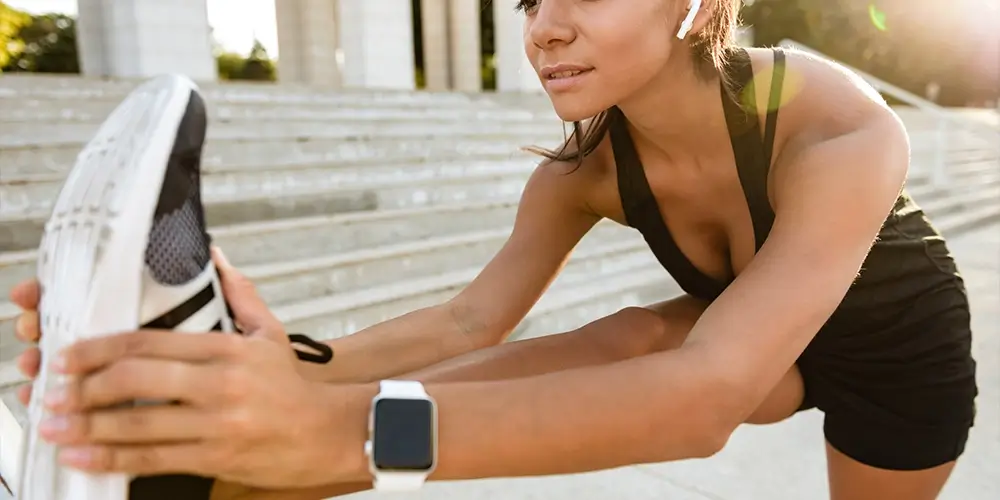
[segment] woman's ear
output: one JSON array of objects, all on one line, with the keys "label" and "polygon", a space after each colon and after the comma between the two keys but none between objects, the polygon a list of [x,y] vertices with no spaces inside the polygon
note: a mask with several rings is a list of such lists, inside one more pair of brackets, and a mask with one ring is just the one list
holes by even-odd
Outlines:
[{"label": "woman's ear", "polygon": [[684,0],[687,4],[684,15],[679,27],[677,38],[682,40],[692,33],[696,33],[705,27],[716,7],[716,0]]}]

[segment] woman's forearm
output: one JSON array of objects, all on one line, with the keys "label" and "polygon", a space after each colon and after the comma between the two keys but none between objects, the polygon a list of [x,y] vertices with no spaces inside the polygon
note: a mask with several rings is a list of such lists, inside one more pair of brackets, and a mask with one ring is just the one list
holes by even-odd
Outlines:
[{"label": "woman's forearm", "polygon": [[[731,416],[724,414],[728,388],[705,374],[701,361],[682,348],[615,363],[524,378],[485,382],[426,383],[427,392],[437,400],[439,411],[439,460],[433,479],[448,480],[576,473],[628,465],[708,456],[720,449],[728,435]],[[354,387],[348,400],[344,401],[344,387],[331,388],[331,397],[338,398],[340,418],[330,421],[351,435],[341,448],[345,451],[342,465],[350,471],[338,479],[351,482],[371,480],[362,446],[367,437],[367,418],[373,396],[379,391],[373,383]]]},{"label": "woman's forearm", "polygon": [[494,336],[499,342],[499,335],[493,335],[483,332],[465,332],[454,318],[447,305],[443,304],[418,310],[388,321],[377,324],[353,334],[327,342],[334,349],[334,358],[331,363],[323,365],[303,363],[300,370],[304,376],[312,380],[338,383],[349,382],[366,382],[393,377],[420,369],[485,346]]},{"label": "woman's forearm", "polygon": [[401,378],[430,382],[486,381],[525,377],[565,370],[609,363],[647,354],[655,350],[657,339],[643,332],[614,331],[603,328],[584,328],[580,330],[511,342],[476,350],[441,362],[405,375]]},{"label": "woman's forearm", "polygon": [[[655,344],[644,340],[640,342],[622,342],[623,337],[631,332],[584,330],[529,339],[476,350],[400,377],[425,383],[498,380],[539,375],[556,371],[610,363],[651,352]],[[350,494],[371,489],[372,485],[370,481],[360,483],[338,484],[305,490],[262,491],[249,489],[237,496],[219,496],[216,500],[316,500]],[[608,342],[613,336],[618,342]]]}]

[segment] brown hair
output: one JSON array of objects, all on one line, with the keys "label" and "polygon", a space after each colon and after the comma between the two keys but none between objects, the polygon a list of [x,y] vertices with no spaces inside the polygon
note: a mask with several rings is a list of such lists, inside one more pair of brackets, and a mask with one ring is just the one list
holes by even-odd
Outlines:
[{"label": "brown hair", "polygon": [[[699,78],[708,79],[719,74],[723,79],[723,85],[728,87],[730,82],[726,81],[724,68],[728,62],[728,56],[734,44],[734,34],[739,22],[739,12],[743,0],[708,0],[715,2],[712,18],[703,29],[689,37],[692,56]],[[573,131],[565,140],[559,150],[551,150],[535,146],[529,146],[522,149],[555,161],[575,162],[578,168],[585,157],[593,152],[602,141],[608,130],[611,110],[606,110],[599,113],[584,127],[580,121],[573,122]],[[570,149],[571,143],[576,147]]]}]

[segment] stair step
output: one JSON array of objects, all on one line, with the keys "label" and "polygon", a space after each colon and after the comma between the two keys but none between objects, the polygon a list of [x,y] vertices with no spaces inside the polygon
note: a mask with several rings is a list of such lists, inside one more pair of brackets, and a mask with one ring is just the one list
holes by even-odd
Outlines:
[{"label": "stair step", "polygon": [[[225,249],[228,258],[239,267],[269,262],[291,260],[382,246],[398,242],[478,231],[487,228],[511,227],[516,211],[517,195],[512,195],[504,199],[435,205],[413,208],[321,215],[291,219],[265,221],[209,227],[214,243]],[[16,283],[35,274],[36,249],[0,253],[0,289],[7,290]]]},{"label": "stair step", "polygon": [[991,200],[985,200],[981,204],[973,206],[961,211],[955,211],[945,216],[933,218],[932,223],[946,236],[957,234],[998,222],[1000,222],[1000,196],[996,196]]},{"label": "stair step", "polygon": [[[497,253],[509,236],[511,227],[504,227],[461,234],[443,236],[330,255],[322,255],[303,259],[275,262],[242,268],[243,272],[256,284],[258,290],[271,306],[285,305],[325,295],[350,293],[365,288],[466,267],[482,267]],[[617,242],[625,249],[645,248],[642,239],[626,238],[632,230],[610,223],[597,225],[581,242],[577,249]]]},{"label": "stair step", "polygon": [[[267,140],[249,142],[215,141],[207,143],[202,159],[203,173],[217,173],[282,169],[311,168],[326,165],[351,166],[361,167],[394,163],[414,163],[498,157],[535,157],[519,151],[522,146],[540,143],[540,137],[513,131],[493,136],[453,137],[439,137],[425,140],[373,139],[358,141],[333,139],[299,141]],[[4,166],[0,179],[4,181],[30,180],[34,176],[55,175],[66,176],[80,151],[77,147],[54,147],[0,149],[0,159]],[[555,129],[548,136],[553,144],[558,142],[560,133]]]},{"label": "stair step", "polygon": [[[261,140],[286,140],[293,141],[324,139],[361,140],[370,138],[425,139],[444,136],[457,138],[497,134],[502,135],[512,127],[508,124],[479,121],[432,123],[408,123],[404,122],[370,123],[357,122],[345,123],[309,123],[297,122],[283,123],[267,122],[256,124],[210,124],[207,133],[208,141],[230,141],[247,142]],[[97,126],[88,124],[66,123],[57,125],[0,123],[0,148],[33,148],[74,145],[81,147],[96,134]],[[531,121],[515,125],[519,132],[537,134],[542,137],[553,134],[554,122]]]},{"label": "stair step", "polygon": [[[386,303],[414,304],[441,299],[442,295],[453,294],[457,288],[466,285],[482,268],[488,254],[457,270],[456,264],[440,269],[427,269],[400,276],[396,279],[377,279],[363,286],[359,284],[348,290],[313,296],[298,296],[296,302],[273,304],[273,288],[260,288],[276,315],[284,321],[288,330],[307,329],[311,334],[326,338],[335,333],[339,335],[344,333],[330,329],[337,326],[357,324],[358,318],[375,311],[398,311],[398,309],[386,309]],[[560,283],[574,280],[585,280],[598,274],[614,271],[620,268],[628,269],[637,262],[655,262],[640,238],[601,238],[599,232],[576,250],[560,277]],[[11,302],[0,302],[0,364],[11,359],[22,350],[13,334],[15,320],[20,311]],[[276,275],[276,269],[271,269],[271,279],[296,280],[296,275]],[[251,268],[247,273],[250,278],[259,278],[263,270]],[[307,270],[308,263],[299,263],[299,272]],[[330,324],[318,330],[315,324],[318,321]],[[357,259],[363,256],[341,256],[342,263],[351,257]],[[394,249],[381,249],[383,253],[390,253]],[[368,261],[375,257],[369,252]]]},{"label": "stair step", "polygon": [[[368,326],[416,309],[447,301],[471,281],[481,270],[481,265],[406,281],[368,288],[354,293],[321,297],[289,305],[273,308],[274,313],[284,322],[288,331],[303,331],[323,340],[350,334]],[[550,292],[567,286],[573,288],[583,283],[602,281],[598,276],[609,276],[609,281],[618,281],[620,273],[643,269],[642,274],[648,277],[650,272],[658,264],[649,251],[639,245],[621,258],[608,259],[622,251],[622,243],[614,242],[591,248],[582,248],[575,253],[552,286]]]},{"label": "stair step", "polygon": [[[202,199],[212,225],[264,219],[253,218],[252,211],[264,211],[268,218],[286,218],[300,215],[293,211],[289,215],[271,214],[279,211],[268,205],[286,206],[298,199],[320,198],[328,201],[329,210],[317,205],[308,208],[316,213],[334,213],[340,211],[381,207],[399,207],[422,203],[421,199],[435,199],[435,191],[448,191],[459,185],[470,191],[469,196],[489,197],[484,191],[494,183],[510,181],[523,183],[535,168],[535,164],[522,158],[506,159],[492,159],[486,158],[447,162],[431,162],[420,164],[390,164],[360,168],[304,168],[218,173],[209,172],[202,179]],[[65,181],[63,175],[40,182],[24,183],[0,181],[0,223],[48,218],[54,202]],[[231,207],[236,213],[224,214],[222,207]],[[462,196],[460,191],[453,196]]]},{"label": "stair step", "polygon": [[[211,189],[205,200],[205,216],[210,226],[228,225],[258,221],[289,219],[348,212],[412,208],[469,201],[508,200],[519,197],[530,171],[534,168],[532,164],[513,162],[505,173],[450,174],[438,177],[418,180],[400,179],[379,183],[336,186],[305,187],[279,192],[236,193],[211,199]],[[0,219],[0,251],[15,251],[35,247],[40,240],[48,212],[37,211],[27,216],[11,216],[6,220]]]},{"label": "stair step", "polygon": [[[292,104],[286,105],[217,103],[213,101],[205,103],[210,123],[271,122],[359,122],[410,121],[424,123],[480,120],[502,122],[514,125],[538,119],[538,114],[527,110],[496,108],[484,108],[465,105],[459,106],[407,107],[387,107],[378,103],[352,102],[348,104],[334,106],[324,105]],[[78,123],[98,125],[110,115],[117,103],[108,101],[81,102],[52,101],[35,99],[19,101],[0,99],[0,104],[6,111],[0,118],[0,123],[25,124],[33,123],[46,124]]]}]

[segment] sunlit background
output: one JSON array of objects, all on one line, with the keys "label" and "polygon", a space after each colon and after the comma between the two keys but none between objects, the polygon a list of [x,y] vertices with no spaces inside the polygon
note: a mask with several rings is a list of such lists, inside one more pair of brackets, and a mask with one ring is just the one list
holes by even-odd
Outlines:
[{"label": "sunlit background", "polygon": [[[279,51],[275,21],[274,0],[208,0],[208,15],[217,43],[227,50],[242,53],[249,53],[255,38],[261,42],[272,56],[277,56]],[[48,12],[57,12],[77,15],[77,0],[6,0],[5,3],[14,8],[34,14],[40,14]]]},{"label": "sunlit background", "polygon": [[[1000,83],[1000,0],[746,0],[743,14],[748,40],[757,45],[771,45],[788,38],[804,43],[831,57],[890,81],[939,103],[954,106],[995,106]],[[216,45],[216,51],[247,56],[257,40],[273,61],[280,56],[275,18],[274,0],[207,0],[208,18]],[[7,0],[0,3],[33,14],[55,12],[76,15],[76,0]],[[484,79],[490,80],[493,61],[488,19],[483,23]],[[418,86],[421,75],[420,36],[416,39]],[[485,88],[491,88],[491,81],[486,81]],[[414,0],[415,12],[420,1]],[[222,78],[231,76],[223,70]]]}]

